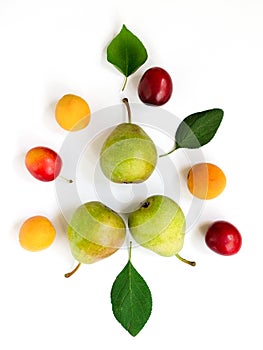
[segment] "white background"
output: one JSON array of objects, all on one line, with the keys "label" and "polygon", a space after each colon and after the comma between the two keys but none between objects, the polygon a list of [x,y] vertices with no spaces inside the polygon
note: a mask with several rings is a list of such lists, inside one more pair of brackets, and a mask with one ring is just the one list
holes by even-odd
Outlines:
[{"label": "white background", "polygon": [[[263,4],[261,0],[196,0],[128,1],[49,0],[31,1],[0,0],[0,37],[1,159],[1,219],[0,246],[1,280],[0,297],[1,349],[87,349],[92,348],[135,349],[165,347],[185,349],[233,349],[245,348],[262,349],[262,223],[262,178],[261,174],[262,150],[261,122],[262,118]],[[113,281],[127,261],[127,249],[122,249],[111,257],[93,265],[81,267],[77,274],[70,279],[65,279],[64,275],[74,264],[69,250],[65,233],[66,227],[57,201],[54,183],[41,183],[30,176],[24,166],[24,155],[32,146],[43,145],[59,150],[67,134],[54,121],[54,107],[57,100],[66,93],[74,93],[86,99],[93,112],[120,103],[123,76],[106,61],[105,50],[109,42],[119,31],[123,23],[142,40],[149,54],[147,62],[130,78],[125,92],[131,102],[140,103],[135,89],[142,73],[148,68],[155,65],[163,67],[171,74],[174,84],[173,96],[164,108],[180,118],[197,111],[215,107],[225,109],[224,119],[214,140],[202,149],[206,159],[220,166],[227,176],[227,187],[221,196],[205,203],[197,225],[188,233],[182,255],[197,261],[195,269],[172,258],[163,258],[141,248],[134,248],[132,262],[150,286],[153,297],[153,312],[144,329],[133,339],[113,317],[109,296]],[[226,219],[238,227],[243,237],[243,247],[237,255],[230,257],[217,256],[205,246],[202,231],[204,225],[217,219]],[[56,226],[57,236],[53,245],[43,252],[31,253],[22,249],[18,242],[19,227],[26,218],[38,214],[49,216]],[[187,199],[192,200],[184,182],[182,184]]]}]

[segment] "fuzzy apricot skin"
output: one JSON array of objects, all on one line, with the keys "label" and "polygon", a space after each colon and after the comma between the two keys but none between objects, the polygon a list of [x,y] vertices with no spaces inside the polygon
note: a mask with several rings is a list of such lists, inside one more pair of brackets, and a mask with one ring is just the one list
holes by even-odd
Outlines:
[{"label": "fuzzy apricot skin", "polygon": [[215,198],[222,193],[226,186],[226,177],[223,171],[219,167],[214,164],[210,163],[197,163],[189,170],[187,178],[187,185],[190,192],[196,197],[200,199],[207,200]]},{"label": "fuzzy apricot skin", "polygon": [[76,95],[70,94],[65,95],[57,102],[55,110],[55,117],[58,124],[64,129],[68,131],[76,131],[80,130],[84,128],[89,124],[90,120],[90,108],[87,102],[82,98]]},{"label": "fuzzy apricot skin", "polygon": [[22,247],[27,250],[33,252],[40,251],[45,249],[49,247],[53,242],[56,236],[56,232],[55,228],[48,218],[39,215],[28,218],[21,226],[19,232],[19,242]]}]

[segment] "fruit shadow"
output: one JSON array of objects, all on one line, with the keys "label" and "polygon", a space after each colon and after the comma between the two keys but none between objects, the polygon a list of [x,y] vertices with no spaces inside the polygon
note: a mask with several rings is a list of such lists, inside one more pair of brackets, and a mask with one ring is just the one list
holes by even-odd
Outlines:
[{"label": "fruit shadow", "polygon": [[57,101],[55,100],[51,100],[53,101],[50,101],[47,105],[45,109],[45,117],[46,117],[45,119],[49,121],[54,119],[56,105]]},{"label": "fruit shadow", "polygon": [[128,83],[130,87],[131,91],[135,92],[134,93],[134,95],[132,96],[134,99],[139,97],[138,96],[137,92],[139,83],[142,73],[139,72],[142,70],[138,70],[140,71],[134,74],[134,75],[129,78],[129,82]]},{"label": "fruit shadow", "polygon": [[[58,133],[59,131],[62,135],[64,134],[64,130],[59,126],[55,120],[55,111],[58,100],[61,96],[63,91],[69,91],[69,89],[65,86],[59,83],[54,84],[54,82],[47,87],[45,96],[47,101],[44,106],[42,116],[43,121],[45,125],[45,127],[51,131]],[[58,96],[55,99],[54,96]]]},{"label": "fruit shadow", "polygon": [[184,180],[185,178],[185,182],[187,181],[188,171],[189,173],[190,166],[187,166],[183,167],[180,171],[180,175]]},{"label": "fruit shadow", "polygon": [[57,213],[52,219],[52,223],[53,223],[56,230],[55,248],[58,253],[59,256],[63,258],[63,260],[68,261],[72,260],[72,256],[68,242],[67,233],[67,228],[68,224],[62,213]]},{"label": "fruit shadow", "polygon": [[197,233],[203,237],[204,239],[205,237],[205,235],[208,229],[211,224],[211,222],[207,221],[202,223],[197,227]]},{"label": "fruit shadow", "polygon": [[[56,133],[57,136],[59,134],[64,137],[65,131],[56,121],[55,117],[55,113],[56,105],[58,101],[58,98],[57,100],[53,100],[46,104],[43,115],[43,121],[45,125],[46,129],[48,129],[52,132]],[[60,94],[59,97],[60,98],[62,94]]]},{"label": "fruit shadow", "polygon": [[15,223],[14,221],[11,227],[10,234],[12,241],[14,241],[16,245],[17,244],[19,240],[19,231],[22,224],[26,218],[27,217],[22,218],[22,216],[20,219],[16,219]]},{"label": "fruit shadow", "polygon": [[184,166],[180,169],[179,167],[178,171],[180,180],[181,178],[182,187],[181,191],[182,197],[188,200],[190,195],[192,199],[192,195],[189,190],[187,186],[187,181],[188,173],[190,169],[190,165],[188,166]]},{"label": "fruit shadow", "polygon": [[198,225],[196,225],[191,234],[191,243],[195,249],[205,254],[206,250],[205,239],[206,232],[208,228],[211,224],[211,222],[206,221],[204,222],[203,222]]},{"label": "fruit shadow", "polygon": [[15,155],[12,161],[12,165],[14,173],[19,175],[20,178],[23,177],[23,180],[26,181],[32,181],[32,176],[29,176],[29,173],[25,165],[25,155],[26,153],[22,151],[19,152],[19,153]]}]

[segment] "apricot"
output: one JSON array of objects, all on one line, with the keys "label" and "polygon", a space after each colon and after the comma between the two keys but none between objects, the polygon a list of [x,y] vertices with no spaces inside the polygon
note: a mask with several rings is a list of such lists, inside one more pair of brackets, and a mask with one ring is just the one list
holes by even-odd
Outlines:
[{"label": "apricot", "polygon": [[61,127],[66,130],[71,131],[75,131],[80,130],[84,128],[89,124],[90,120],[90,108],[87,102],[82,98],[76,95],[70,94],[65,95],[57,102],[55,110],[55,116],[56,120]]},{"label": "apricot", "polygon": [[223,171],[219,167],[214,164],[208,163],[197,163],[189,170],[187,178],[187,183],[189,191],[196,197],[202,199],[209,200],[207,199],[212,199],[220,195],[223,191],[226,185],[226,177]]},{"label": "apricot", "polygon": [[40,216],[34,216],[29,218],[24,222],[20,228],[19,233],[19,242],[21,246],[25,249],[33,252],[42,250],[48,248],[52,244],[54,240],[56,235],[56,231],[53,225],[48,218],[38,215]]}]

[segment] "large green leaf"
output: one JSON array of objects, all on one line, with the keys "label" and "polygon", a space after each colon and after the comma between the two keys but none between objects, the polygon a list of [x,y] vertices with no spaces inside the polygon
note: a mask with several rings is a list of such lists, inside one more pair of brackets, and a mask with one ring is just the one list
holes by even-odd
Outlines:
[{"label": "large green leaf", "polygon": [[200,112],[195,113],[190,115],[183,120],[179,125],[176,131],[175,136],[175,145],[173,149],[169,152],[165,154],[161,155],[161,157],[171,153],[177,149],[181,148],[185,148],[194,149],[199,148],[211,141],[215,135],[221,123],[224,114],[223,110],[218,108],[207,110]]},{"label": "large green leaf", "polygon": [[222,109],[211,109],[204,111],[195,113],[187,117],[182,121],[177,130],[175,136],[175,140],[178,148],[199,148],[204,145],[211,141],[218,129],[222,120],[224,113]]},{"label": "large green leaf", "polygon": [[142,277],[133,266],[129,258],[129,260],[114,282],[111,291],[111,300],[113,313],[115,317],[121,324],[132,336],[136,336],[144,326],[150,317],[152,309],[152,298],[150,290],[144,279]]},{"label": "large green leaf", "polygon": [[[148,56],[145,48],[141,41],[130,31],[129,31],[125,25],[123,25],[121,31],[117,35],[110,43],[107,48],[107,60],[117,68],[126,78],[125,83],[128,77],[132,74],[146,61]],[[125,88],[124,84],[123,90]]]}]

